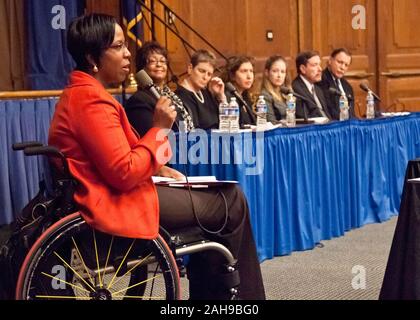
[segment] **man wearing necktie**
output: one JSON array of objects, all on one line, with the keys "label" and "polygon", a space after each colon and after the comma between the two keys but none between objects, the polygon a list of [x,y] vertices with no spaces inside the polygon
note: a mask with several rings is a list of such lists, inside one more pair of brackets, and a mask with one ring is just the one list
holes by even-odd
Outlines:
[{"label": "man wearing necktie", "polygon": [[321,79],[322,72],[320,54],[316,51],[300,52],[296,58],[296,67],[299,75],[293,80],[292,85],[294,91],[298,94],[305,98],[305,99],[298,98],[296,102],[296,114],[297,118],[325,117],[331,119],[328,105],[321,88],[317,84]]},{"label": "man wearing necktie", "polygon": [[354,93],[351,85],[344,77],[351,63],[352,58],[350,52],[344,48],[339,48],[332,51],[328,61],[328,66],[322,71],[322,80],[317,84],[321,87],[329,108],[329,112],[333,120],[339,120],[339,116],[340,112],[339,107],[339,96],[330,91],[331,87],[346,95],[349,103],[349,114],[351,118],[355,118],[354,107]]}]

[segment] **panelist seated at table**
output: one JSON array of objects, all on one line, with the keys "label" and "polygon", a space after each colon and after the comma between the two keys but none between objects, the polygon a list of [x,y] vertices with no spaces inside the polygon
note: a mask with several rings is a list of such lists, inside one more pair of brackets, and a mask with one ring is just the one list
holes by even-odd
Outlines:
[{"label": "panelist seated at table", "polygon": [[190,63],[187,68],[187,77],[180,82],[179,86],[175,92],[192,113],[193,122],[196,128],[209,129],[217,129],[219,126],[219,103],[226,100],[224,83],[220,77],[213,77],[214,71],[216,67],[216,59],[213,53],[206,50],[197,50],[191,57]]},{"label": "panelist seated at table", "polygon": [[287,109],[285,96],[281,93],[280,89],[283,85],[290,87],[290,80],[287,74],[287,64],[285,58],[279,55],[273,55],[267,59],[264,70],[263,75],[260,95],[263,95],[267,104],[267,121],[276,124],[281,120],[286,118],[286,109]]},{"label": "panelist seated at table", "polygon": [[298,54],[296,58],[296,68],[298,72],[298,76],[293,80],[292,84],[293,90],[305,99],[297,98],[296,105],[296,118],[303,118],[324,117],[331,120],[328,105],[321,88],[317,83],[322,80],[321,79],[322,72],[320,54],[316,51],[306,51]]},{"label": "panelist seated at table", "polygon": [[[354,94],[353,89],[349,82],[344,77],[351,63],[352,59],[351,53],[346,48],[339,48],[332,51],[328,61],[328,66],[322,71],[322,80],[318,84],[322,89],[328,105],[331,118],[335,120],[339,120],[340,110],[339,105],[340,93],[344,94],[348,100],[350,118],[355,118],[354,107]],[[338,94],[334,93],[330,88],[336,89]]]},{"label": "panelist seated at table", "polygon": [[[254,71],[253,58],[246,56],[234,56],[229,58],[224,70],[223,79],[225,83],[225,92],[228,102],[230,101],[231,97],[236,97],[232,91],[235,90],[240,99],[237,99],[240,109],[240,126],[249,125],[256,125],[256,116],[252,108],[254,103],[252,93],[251,95],[251,90],[254,83]],[[229,86],[228,82],[233,85],[233,90],[229,90]]]},{"label": "panelist seated at table", "polygon": [[[168,95],[173,93],[166,84],[168,65],[169,63],[167,50],[154,40],[150,42],[145,42],[141,48],[137,51],[137,71],[144,70],[151,79],[155,88],[161,96]],[[131,123],[142,137],[152,126],[156,102],[156,98],[149,88],[143,88],[139,82],[139,87],[138,91],[128,99],[125,108],[128,117]],[[180,103],[177,107],[177,116],[174,124],[171,130],[178,131],[180,123],[183,122],[183,127],[188,131],[194,129],[193,115],[191,110],[186,106]]]}]

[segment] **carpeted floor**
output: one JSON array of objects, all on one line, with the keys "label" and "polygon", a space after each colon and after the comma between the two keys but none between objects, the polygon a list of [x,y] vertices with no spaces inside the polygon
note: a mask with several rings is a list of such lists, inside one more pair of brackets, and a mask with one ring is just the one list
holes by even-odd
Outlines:
[{"label": "carpeted floor", "polygon": [[[350,231],[345,236],[322,242],[325,247],[299,252],[294,252],[290,255],[279,257],[264,261],[261,266],[266,290],[267,299],[272,300],[376,300],[379,294],[394,232],[397,216],[384,223],[367,225],[361,228]],[[184,294],[184,298],[188,298],[188,281],[182,277],[181,282]],[[0,228],[0,244],[2,244],[6,235],[5,228]],[[357,283],[361,288],[364,283],[366,288],[353,289],[352,284]]]},{"label": "carpeted floor", "polygon": [[[325,247],[301,252],[294,252],[288,256],[277,257],[273,259],[264,261],[261,265],[266,289],[267,299],[274,300],[305,300],[374,300],[378,298],[397,220],[396,216],[386,222],[367,225],[361,228],[350,231],[342,237],[322,242]],[[358,289],[354,289],[353,285],[358,286]],[[366,275],[363,282],[363,272]]]}]

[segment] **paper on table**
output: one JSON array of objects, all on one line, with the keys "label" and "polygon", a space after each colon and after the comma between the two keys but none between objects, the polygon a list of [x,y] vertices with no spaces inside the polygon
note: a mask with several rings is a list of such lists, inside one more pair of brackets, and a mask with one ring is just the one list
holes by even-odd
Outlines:
[{"label": "paper on table", "polygon": [[239,182],[235,181],[221,180],[217,180],[215,176],[192,176],[188,178],[188,182],[185,180],[176,180],[172,178],[160,177],[152,177],[155,184],[172,187],[187,187],[191,186],[193,188],[207,188],[211,186],[219,186],[227,184],[236,184]]},{"label": "paper on table", "polygon": [[[214,176],[189,176],[188,178],[188,182],[192,183],[192,182],[196,183],[207,182],[213,182],[217,181],[216,177]],[[164,177],[156,176],[152,176],[152,179],[154,183],[163,183],[168,182],[173,183],[187,183],[187,179],[181,180],[177,180],[173,178]]]},{"label": "paper on table", "polygon": [[315,122],[313,123],[320,124],[324,124],[329,122],[329,119],[326,117],[311,117],[313,118],[309,118],[309,120],[313,120]]}]

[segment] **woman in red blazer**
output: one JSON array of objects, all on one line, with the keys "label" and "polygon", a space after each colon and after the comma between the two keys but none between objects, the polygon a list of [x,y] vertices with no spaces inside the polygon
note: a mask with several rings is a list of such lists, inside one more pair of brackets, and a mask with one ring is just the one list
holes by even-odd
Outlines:
[{"label": "woman in red blazer", "polygon": [[[151,180],[152,175],[160,175],[178,178],[182,176],[179,172],[163,165],[171,158],[171,149],[164,129],[171,128],[177,114],[169,99],[162,97],[155,104],[152,128],[140,137],[131,126],[122,107],[105,89],[108,85],[122,83],[130,71],[130,53],[127,48],[123,31],[114,18],[106,15],[93,14],[77,18],[70,24],[67,37],[68,49],[76,63],[76,70],[71,73],[69,83],[58,101],[49,132],[49,144],[58,147],[67,157],[71,173],[79,183],[74,197],[85,220],[97,230],[124,237],[151,239],[157,236],[160,222],[167,229],[197,225],[196,219],[210,229],[218,229],[225,219],[225,205],[229,209],[227,222],[223,230],[211,238],[226,245],[238,260],[241,283],[239,289],[241,299],[264,299],[264,289],[249,218],[249,212],[245,198],[238,187],[225,187],[222,191],[226,199],[226,203],[215,190],[193,191],[195,214],[192,209],[188,191],[164,187],[156,187]],[[209,253],[199,253],[191,256],[188,271],[190,282],[190,299],[223,299],[230,295],[221,289],[223,261],[219,256]]]}]

